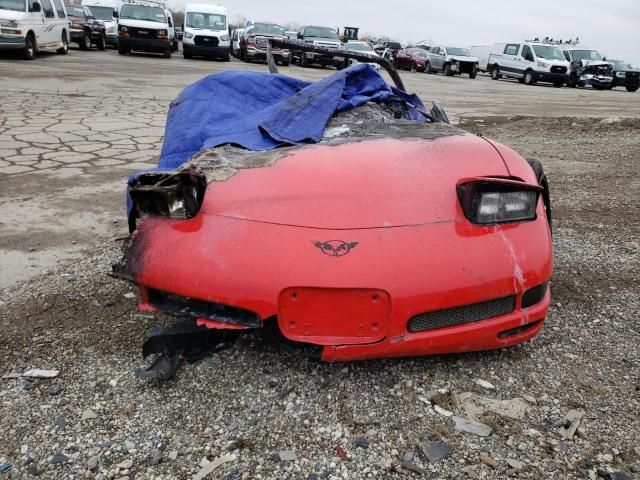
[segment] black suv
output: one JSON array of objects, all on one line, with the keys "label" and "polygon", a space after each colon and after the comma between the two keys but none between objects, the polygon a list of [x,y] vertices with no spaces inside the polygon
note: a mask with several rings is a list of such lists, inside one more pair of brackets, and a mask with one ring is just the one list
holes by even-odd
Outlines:
[{"label": "black suv", "polygon": [[105,25],[95,18],[89,7],[67,4],[65,6],[70,26],[70,41],[78,44],[82,50],[89,50],[94,45],[100,50],[105,50],[106,46],[106,32]]},{"label": "black suv", "polygon": [[608,88],[611,89],[618,86],[625,87],[628,92],[636,92],[640,87],[640,69],[635,69],[629,64],[621,60],[608,59],[608,61],[613,64],[613,80],[611,84]]}]

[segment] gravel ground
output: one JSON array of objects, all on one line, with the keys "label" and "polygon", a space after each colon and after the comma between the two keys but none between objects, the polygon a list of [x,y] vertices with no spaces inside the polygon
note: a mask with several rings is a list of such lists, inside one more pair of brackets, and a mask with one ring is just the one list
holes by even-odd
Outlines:
[{"label": "gravel ground", "polygon": [[[471,354],[325,365],[278,349],[254,335],[245,335],[228,349],[182,369],[174,380],[160,384],[138,381],[131,372],[143,363],[139,350],[148,326],[165,319],[135,312],[136,294],[131,286],[105,275],[119,255],[116,238],[86,252],[82,260],[1,292],[0,373],[23,372],[31,368],[58,369],[57,378],[34,380],[3,378],[0,384],[0,461],[13,465],[0,478],[23,478],[170,479],[198,478],[198,471],[212,470],[206,479],[483,478],[630,479],[640,475],[640,290],[639,195],[640,121],[616,119],[491,117],[465,120],[463,127],[509,144],[528,157],[541,159],[550,178],[555,218],[556,269],[552,284],[553,303],[544,330],[533,342],[505,350]],[[492,432],[484,437],[456,430],[448,411],[467,418],[472,414],[465,391],[502,401],[478,417]],[[565,416],[573,410],[581,419],[572,438]]]}]

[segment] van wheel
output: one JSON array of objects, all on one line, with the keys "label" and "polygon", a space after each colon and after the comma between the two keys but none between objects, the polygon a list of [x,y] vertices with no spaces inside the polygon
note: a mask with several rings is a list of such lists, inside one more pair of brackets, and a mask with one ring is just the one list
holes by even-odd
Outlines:
[{"label": "van wheel", "polygon": [[99,38],[96,43],[98,50],[102,51],[106,50],[106,35],[103,33]]},{"label": "van wheel", "polygon": [[494,80],[498,80],[503,76],[500,74],[499,65],[498,67],[497,65],[493,67],[491,71],[491,78]]},{"label": "van wheel", "polygon": [[192,55],[190,51],[187,51],[183,46],[183,58],[186,59],[191,59],[192,57]]},{"label": "van wheel", "polygon": [[533,85],[535,82],[536,84],[535,79],[532,71],[526,71],[523,79],[525,84],[529,85]]},{"label": "van wheel", "polygon": [[66,31],[62,31],[61,43],[62,41],[62,47],[56,50],[56,54],[57,53],[61,55],[66,55],[68,52],[68,40]]},{"label": "van wheel", "polygon": [[640,87],[638,86],[625,86],[626,90],[631,93],[636,92]]},{"label": "van wheel", "polygon": [[171,58],[172,54],[172,49],[171,47],[167,47],[164,51],[163,54],[164,58]]},{"label": "van wheel", "polygon": [[28,60],[34,60],[36,55],[36,44],[35,39],[32,33],[29,33],[25,40],[25,47],[23,51],[23,57]]},{"label": "van wheel", "polygon": [[86,32],[84,32],[84,34],[80,41],[80,46],[81,50],[89,50],[91,47],[91,38],[90,33]]},{"label": "van wheel", "polygon": [[430,74],[434,73],[433,72],[431,65],[429,61],[427,61],[425,65],[425,73]]}]

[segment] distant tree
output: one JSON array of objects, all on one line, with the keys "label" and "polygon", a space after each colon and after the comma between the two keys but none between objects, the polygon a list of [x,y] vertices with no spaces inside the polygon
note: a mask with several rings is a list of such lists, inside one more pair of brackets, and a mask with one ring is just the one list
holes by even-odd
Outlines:
[{"label": "distant tree", "polygon": [[301,26],[299,22],[291,21],[284,23],[280,25],[287,31],[297,31],[300,27]]}]

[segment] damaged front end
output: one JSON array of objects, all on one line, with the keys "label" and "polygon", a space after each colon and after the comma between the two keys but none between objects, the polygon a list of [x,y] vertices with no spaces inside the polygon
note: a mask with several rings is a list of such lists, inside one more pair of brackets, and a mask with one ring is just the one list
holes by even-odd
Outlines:
[{"label": "damaged front end", "polygon": [[590,85],[597,89],[605,89],[613,82],[613,67],[611,63],[602,61],[585,61],[581,60],[572,64],[572,69],[575,73],[575,77],[578,85],[583,86]]}]

